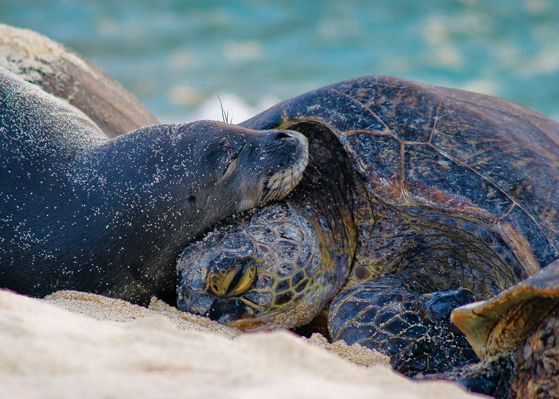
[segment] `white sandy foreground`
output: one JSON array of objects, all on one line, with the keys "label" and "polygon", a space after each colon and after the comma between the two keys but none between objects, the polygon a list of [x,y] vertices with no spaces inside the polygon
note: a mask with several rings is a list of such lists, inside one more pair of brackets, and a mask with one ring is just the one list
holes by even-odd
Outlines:
[{"label": "white sandy foreground", "polygon": [[0,290],[0,389],[2,398],[260,398],[446,398],[464,398],[473,397],[452,384],[443,382],[413,382],[391,371],[384,356],[357,346],[327,345],[321,335],[305,340],[287,332],[242,334],[202,318],[182,313],[159,301],[153,301],[149,309],[94,295],[67,291],[57,293],[43,300],[33,299]]}]

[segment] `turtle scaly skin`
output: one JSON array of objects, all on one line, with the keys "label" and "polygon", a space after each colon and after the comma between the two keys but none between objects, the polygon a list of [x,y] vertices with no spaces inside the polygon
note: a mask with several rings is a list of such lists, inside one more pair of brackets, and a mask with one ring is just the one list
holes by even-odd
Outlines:
[{"label": "turtle scaly skin", "polygon": [[[559,124],[534,112],[496,98],[387,77],[366,77],[333,84],[279,104],[241,124],[252,129],[285,128],[300,131],[310,139],[310,164],[306,178],[286,201],[257,211],[211,232],[205,240],[189,246],[179,259],[178,306],[245,329],[291,328],[307,323],[323,309],[328,309],[328,329],[332,338],[363,345],[390,354],[394,367],[408,374],[437,372],[477,361],[475,354],[448,318],[453,308],[465,303],[491,297],[539,270],[559,257]],[[234,270],[226,265],[251,261],[255,264],[253,284],[246,284],[233,295],[220,295],[207,284],[208,278],[225,270]],[[355,246],[341,243],[331,229],[356,237]],[[221,284],[244,280],[243,268],[236,268]],[[304,283],[298,282],[302,265],[315,265],[306,271]],[[325,196],[329,189],[346,192],[347,203],[342,195]],[[279,224],[274,217],[275,209],[287,210]],[[337,162],[331,162],[322,154],[336,154]],[[289,252],[279,245],[280,238],[289,243]],[[348,208],[352,218],[339,217],[343,210]],[[312,178],[327,182],[317,188]],[[231,244],[242,237],[244,245]]]}]

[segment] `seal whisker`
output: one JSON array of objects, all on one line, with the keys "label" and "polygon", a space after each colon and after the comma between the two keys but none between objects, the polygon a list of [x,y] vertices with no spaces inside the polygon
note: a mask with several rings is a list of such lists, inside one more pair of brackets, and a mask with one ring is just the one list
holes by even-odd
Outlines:
[{"label": "seal whisker", "polygon": [[229,120],[230,115],[229,111],[225,111],[222,101],[219,95],[217,95],[220,106],[222,119],[223,122],[228,124],[232,124],[233,120]]}]

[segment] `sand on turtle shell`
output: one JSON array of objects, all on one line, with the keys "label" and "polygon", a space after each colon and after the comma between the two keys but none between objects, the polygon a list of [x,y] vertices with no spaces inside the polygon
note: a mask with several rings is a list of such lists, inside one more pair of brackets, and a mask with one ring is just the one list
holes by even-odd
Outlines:
[{"label": "sand on turtle shell", "polygon": [[0,24],[0,66],[1,66],[15,73],[14,69],[16,69],[19,76],[28,81],[40,81],[44,74],[56,75],[59,72],[55,70],[55,66],[62,60],[75,65],[85,72],[97,77],[98,72],[79,57],[65,48],[61,45],[31,30],[15,28],[4,24]]},{"label": "sand on turtle shell", "polygon": [[37,85],[47,92],[79,109],[95,122],[107,137],[114,137],[146,125],[157,124],[158,120],[132,95],[117,82],[109,77],[97,67],[89,63],[76,54],[44,36],[32,31],[8,26],[0,23],[0,67],[13,73],[22,79]]},{"label": "sand on turtle shell", "polygon": [[342,344],[329,345],[322,336],[314,336],[306,340],[284,331],[268,333],[244,334],[201,317],[182,313],[160,301],[153,300],[148,309],[119,300],[70,291],[58,292],[42,300],[25,297],[3,290],[0,294],[0,385],[3,397],[16,398],[214,398],[397,398],[461,398],[476,397],[447,382],[413,382],[391,371],[384,356],[357,346],[352,347]]}]

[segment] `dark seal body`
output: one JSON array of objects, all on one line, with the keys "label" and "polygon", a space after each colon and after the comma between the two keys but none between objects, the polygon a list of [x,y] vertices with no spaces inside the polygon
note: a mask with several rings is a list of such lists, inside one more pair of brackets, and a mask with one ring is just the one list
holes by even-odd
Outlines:
[{"label": "dark seal body", "polygon": [[[176,279],[174,265],[177,254],[188,241],[213,224],[236,213],[286,194],[296,183],[306,164],[306,142],[302,136],[279,131],[261,132],[216,122],[198,122],[189,124],[149,126],[111,140],[87,116],[68,104],[21,80],[6,70],[0,69],[0,286],[30,295],[41,296],[60,289],[74,289],[103,294],[136,302],[146,302],[152,295],[174,289]],[[269,182],[288,170],[293,178],[271,187]]]}]

